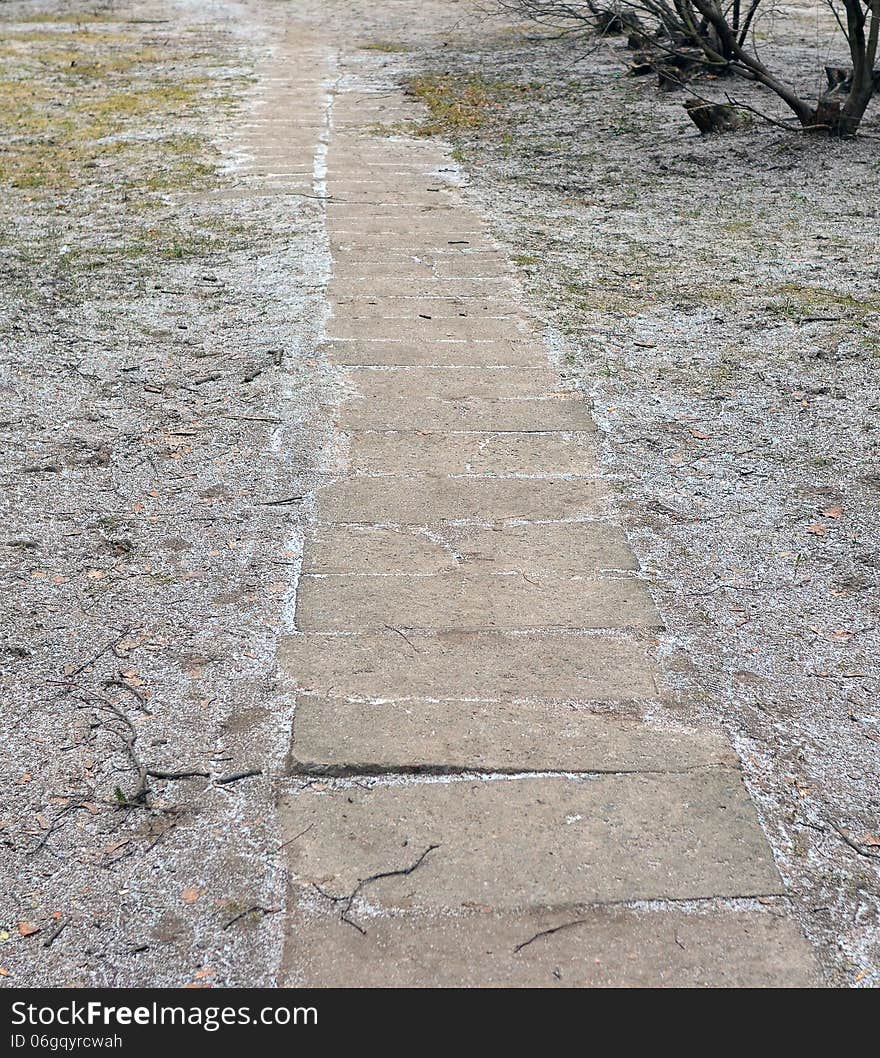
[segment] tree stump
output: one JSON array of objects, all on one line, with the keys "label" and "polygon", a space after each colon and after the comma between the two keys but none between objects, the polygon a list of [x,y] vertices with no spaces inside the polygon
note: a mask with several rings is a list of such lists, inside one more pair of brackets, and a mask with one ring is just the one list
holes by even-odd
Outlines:
[{"label": "tree stump", "polygon": [[729,105],[708,103],[694,98],[690,98],[683,103],[687,113],[702,135],[735,131],[742,129],[747,123],[745,116],[734,107]]}]

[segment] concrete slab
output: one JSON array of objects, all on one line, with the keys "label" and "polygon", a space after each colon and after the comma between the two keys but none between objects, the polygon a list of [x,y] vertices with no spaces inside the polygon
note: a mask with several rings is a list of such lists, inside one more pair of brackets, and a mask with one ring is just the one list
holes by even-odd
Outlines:
[{"label": "concrete slab", "polygon": [[359,250],[377,254],[385,252],[397,252],[405,255],[438,252],[451,254],[495,251],[494,241],[478,232],[449,232],[441,229],[433,233],[426,231],[375,234],[351,232],[342,232],[330,235],[330,250],[352,253]]},{"label": "concrete slab", "polygon": [[584,402],[579,396],[499,399],[464,398],[452,399],[437,399],[389,395],[385,397],[354,399],[339,405],[336,415],[338,426],[345,431],[374,431],[378,430],[532,432],[553,431],[569,433],[594,431],[595,426]]},{"label": "concrete slab", "polygon": [[506,259],[500,254],[451,254],[429,253],[426,247],[424,252],[370,254],[363,251],[338,252],[334,254],[333,275],[343,278],[362,278],[374,275],[378,277],[399,276],[418,279],[427,275],[450,279],[510,277],[510,270]]},{"label": "concrete slab", "polygon": [[361,398],[372,401],[441,399],[458,400],[474,397],[485,399],[540,398],[563,398],[577,392],[573,384],[563,382],[547,363],[537,367],[462,368],[434,367],[387,368],[355,367],[346,370],[344,380]]},{"label": "concrete slab", "polygon": [[282,980],[284,986],[429,988],[433,987],[494,988],[808,988],[820,984],[812,952],[795,925],[778,912],[710,908],[689,914],[670,907],[654,911],[595,907],[560,911],[530,910],[502,913],[476,909],[464,914],[400,915],[360,920],[364,936],[340,919],[339,912],[318,915],[304,911],[295,912],[287,930]]},{"label": "concrete slab", "polygon": [[[344,218],[334,214],[328,214],[328,228],[332,239],[339,245],[345,244],[348,236],[353,236],[358,243],[366,243],[371,246],[381,245],[383,236],[390,235],[396,236],[395,242],[402,240],[407,247],[415,245],[417,241],[428,239],[431,246],[439,239],[441,245],[447,245],[449,239],[467,241],[487,233],[489,227],[470,212],[450,207],[444,216],[430,212],[419,212],[406,216],[375,216],[351,214]],[[363,236],[376,236],[366,241]]]},{"label": "concrete slab", "polygon": [[474,520],[488,522],[507,520],[542,521],[583,518],[598,514],[604,492],[597,483],[585,479],[461,478],[423,476],[419,477],[354,477],[318,488],[316,494],[318,520],[326,522],[379,523],[430,525],[448,521]]},{"label": "concrete slab", "polygon": [[397,278],[332,279],[328,287],[328,297],[341,301],[346,298],[378,297],[429,297],[434,296],[455,297],[467,302],[470,298],[503,297],[514,297],[515,293],[511,280],[506,277],[494,278],[444,279],[437,278],[408,280]]},{"label": "concrete slab", "polygon": [[575,432],[558,431],[550,433],[441,433],[418,431],[396,432],[356,432],[349,440],[349,468],[355,473],[382,473],[399,474],[432,472],[439,474],[507,474],[596,476],[597,456],[592,429]]},{"label": "concrete slab", "polygon": [[569,628],[661,628],[662,623],[645,584],[635,578],[591,578],[544,574],[505,573],[497,574],[467,571],[432,575],[302,575],[298,585],[295,622],[300,631],[380,631],[387,628],[417,629],[510,630]]},{"label": "concrete slab", "polygon": [[625,702],[659,698],[660,694],[647,653],[649,644],[628,636],[582,633],[550,632],[523,634],[492,632],[400,633],[390,630],[376,635],[298,635],[281,638],[278,659],[285,677],[296,689],[325,695],[379,699],[414,697],[442,699],[495,699],[576,702],[620,701]]},{"label": "concrete slab", "polygon": [[296,705],[290,767],[292,773],[357,774],[420,771],[444,772],[471,771],[519,773],[529,771],[604,772],[677,771],[715,764],[736,765],[736,758],[722,734],[693,728],[668,728],[563,704],[410,700],[406,701],[363,702],[301,694]]},{"label": "concrete slab", "polygon": [[460,339],[473,341],[486,340],[522,341],[529,338],[529,332],[524,324],[514,319],[481,319],[474,317],[449,317],[407,320],[367,319],[357,319],[333,317],[327,322],[326,335],[328,339],[380,340],[393,340],[415,342],[423,340]]},{"label": "concrete slab", "polygon": [[480,318],[518,318],[521,314],[516,305],[510,301],[490,296],[460,298],[448,296],[424,297],[400,296],[345,298],[336,297],[330,294],[330,302],[333,316],[361,319],[388,318],[404,320],[413,320],[427,317]]},{"label": "concrete slab", "polygon": [[542,366],[546,364],[546,355],[538,342],[477,341],[374,341],[350,340],[346,341],[325,341],[318,350],[333,363],[346,366],[420,366],[424,365],[465,366]]},{"label": "concrete slab", "polygon": [[471,569],[495,572],[520,570],[526,573],[592,573],[602,570],[633,570],[638,565],[619,527],[597,521],[526,525],[502,525],[490,528],[470,526],[460,528],[444,527],[428,530],[350,525],[321,525],[308,530],[304,536],[303,573],[435,573]]},{"label": "concrete slab", "polygon": [[686,773],[607,775],[573,778],[563,776],[425,781],[403,785],[386,782],[298,789],[279,801],[284,838],[301,835],[287,847],[292,878],[299,884],[315,883],[336,896],[353,893],[362,879],[411,866],[434,845],[413,873],[379,879],[361,892],[371,907],[388,910],[460,910],[477,903],[496,910],[532,907],[561,907],[594,902],[758,896],[783,892],[783,887],[738,770],[714,767]]}]

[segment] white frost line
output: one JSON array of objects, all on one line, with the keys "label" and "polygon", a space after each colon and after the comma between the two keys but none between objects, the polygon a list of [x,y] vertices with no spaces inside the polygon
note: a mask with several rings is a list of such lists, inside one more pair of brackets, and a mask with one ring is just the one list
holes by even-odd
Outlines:
[{"label": "white frost line", "polygon": [[[335,78],[329,77],[322,82],[323,115],[312,161],[311,174],[311,188],[318,201],[322,203],[327,194],[327,155],[332,125],[332,112]],[[287,634],[296,633],[295,617],[299,585],[302,569],[304,529],[300,526],[292,530],[287,543],[287,550],[293,556],[288,575],[289,585],[282,610],[282,624]],[[320,235],[321,244],[316,253],[318,275],[310,296],[317,301],[315,316],[317,321],[316,345],[323,341],[328,306],[324,293],[331,274],[331,263],[325,213],[324,222]],[[336,67],[335,56],[329,54],[326,58],[327,66],[332,70]]]}]

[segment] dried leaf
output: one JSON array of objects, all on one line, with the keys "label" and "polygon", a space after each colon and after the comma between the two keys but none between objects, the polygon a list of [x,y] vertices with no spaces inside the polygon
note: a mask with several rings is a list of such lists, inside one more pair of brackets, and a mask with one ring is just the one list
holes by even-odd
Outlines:
[{"label": "dried leaf", "polygon": [[811,524],[807,529],[808,533],[818,536],[826,536],[828,531],[826,527],[820,523]]},{"label": "dried leaf", "polygon": [[40,927],[32,922],[23,921],[18,923],[18,931],[21,937],[27,937],[40,932]]},{"label": "dried leaf", "polygon": [[839,505],[834,505],[825,508],[820,512],[823,517],[832,518],[840,518],[843,514],[843,510]]},{"label": "dried leaf", "polygon": [[205,890],[197,888],[186,888],[181,892],[181,897],[184,903],[191,905],[197,902],[204,894]]},{"label": "dried leaf", "polygon": [[710,439],[712,435],[696,429],[690,427],[689,432],[694,438],[702,440]]}]

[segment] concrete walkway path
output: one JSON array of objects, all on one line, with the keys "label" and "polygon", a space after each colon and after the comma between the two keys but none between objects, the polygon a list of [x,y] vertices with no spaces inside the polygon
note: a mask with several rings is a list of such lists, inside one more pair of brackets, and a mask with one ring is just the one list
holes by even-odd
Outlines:
[{"label": "concrete walkway path", "polygon": [[280,805],[291,880],[283,983],[317,985],[794,985],[814,982],[813,956],[786,912],[784,889],[732,751],[719,733],[647,718],[662,714],[659,677],[648,654],[662,623],[618,523],[597,463],[594,427],[583,398],[563,385],[539,333],[523,314],[504,251],[456,187],[458,168],[443,147],[432,141],[381,138],[372,128],[419,117],[418,106],[379,81],[363,52],[347,54],[294,28],[264,71],[261,104],[246,145],[268,193],[323,196],[331,267],[323,357],[340,369],[342,399],[332,413],[348,454],[344,472],[317,487],[296,599],[295,632],[284,641],[281,666],[297,699],[289,772]]}]

